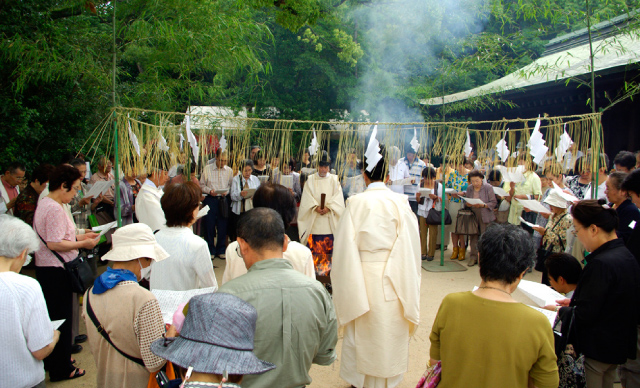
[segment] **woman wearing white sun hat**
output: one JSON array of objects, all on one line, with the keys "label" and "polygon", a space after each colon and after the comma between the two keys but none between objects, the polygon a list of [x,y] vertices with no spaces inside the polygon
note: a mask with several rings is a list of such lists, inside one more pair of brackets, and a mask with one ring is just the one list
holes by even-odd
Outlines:
[{"label": "woman wearing white sun hat", "polygon": [[97,387],[137,387],[146,386],[151,372],[158,371],[166,362],[150,352],[150,344],[165,334],[165,327],[158,302],[153,294],[138,284],[141,279],[147,278],[152,261],[162,261],[170,255],[157,243],[151,228],[145,224],[138,223],[125,226],[117,230],[113,235],[113,248],[101,259],[110,261],[111,265],[94,283],[84,296],[83,315],[87,329],[88,340],[97,366]]},{"label": "woman wearing white sun hat", "polygon": [[572,225],[572,217],[567,211],[568,203],[562,196],[560,190],[553,188],[543,202],[549,205],[551,214],[548,219],[546,227],[534,226],[533,229],[542,235],[542,242],[538,253],[536,269],[542,271],[542,284],[550,285],[544,262],[547,256],[552,253],[557,253],[564,252],[567,245],[567,234],[569,229]]}]

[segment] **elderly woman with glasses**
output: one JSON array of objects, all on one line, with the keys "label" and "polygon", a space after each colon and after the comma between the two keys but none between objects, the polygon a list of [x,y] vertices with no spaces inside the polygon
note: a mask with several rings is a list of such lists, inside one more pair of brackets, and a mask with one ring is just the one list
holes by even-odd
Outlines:
[{"label": "elderly woman with glasses", "polygon": [[84,370],[74,367],[71,361],[72,333],[71,328],[73,303],[72,298],[72,288],[62,261],[69,262],[73,260],[78,256],[80,248],[91,249],[97,244],[96,238],[99,234],[91,233],[76,235],[76,230],[69,213],[65,208],[80,189],[81,173],[75,168],[70,165],[60,165],[49,175],[49,187],[50,193],[40,201],[34,216],[33,227],[40,237],[41,243],[35,254],[36,277],[42,288],[51,320],[65,320],[60,329],[60,340],[52,352],[45,360],[45,368],[49,370],[50,381],[58,381],[80,377],[86,374]]},{"label": "elderly woman with glasses", "polygon": [[441,360],[442,370],[439,388],[460,387],[513,387],[524,388],[533,385],[539,388],[557,388],[559,383],[552,329],[546,317],[527,306],[514,300],[511,296],[526,272],[533,265],[534,252],[532,240],[524,230],[511,224],[491,224],[478,242],[480,276],[482,280],[477,290],[450,294],[445,297],[440,306],[430,336],[430,364]]}]

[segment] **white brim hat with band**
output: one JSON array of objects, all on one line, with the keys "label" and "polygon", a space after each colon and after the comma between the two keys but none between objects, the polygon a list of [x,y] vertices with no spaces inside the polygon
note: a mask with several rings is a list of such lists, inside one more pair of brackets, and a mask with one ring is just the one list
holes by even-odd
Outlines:
[{"label": "white brim hat with band", "polygon": [[102,257],[102,261],[114,261],[121,262],[134,260],[140,258],[148,258],[158,262],[168,258],[169,254],[158,244],[152,230],[148,225],[141,223],[135,223],[123,227],[115,231],[112,237],[112,249]]}]

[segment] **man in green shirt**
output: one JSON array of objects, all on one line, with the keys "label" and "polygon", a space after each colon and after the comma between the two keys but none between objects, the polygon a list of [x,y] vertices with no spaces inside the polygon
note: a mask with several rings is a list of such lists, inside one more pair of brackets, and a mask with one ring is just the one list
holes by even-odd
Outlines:
[{"label": "man in green shirt", "polygon": [[224,284],[218,291],[235,295],[253,305],[258,313],[256,328],[254,353],[259,358],[275,364],[275,369],[258,376],[246,375],[242,384],[244,388],[285,388],[304,387],[312,382],[308,373],[312,363],[329,366],[336,358],[337,322],[331,297],[320,283],[294,270],[290,262],[282,258],[288,244],[281,216],[274,210],[267,208],[255,208],[244,214],[237,223],[238,253],[244,261],[249,272]]}]

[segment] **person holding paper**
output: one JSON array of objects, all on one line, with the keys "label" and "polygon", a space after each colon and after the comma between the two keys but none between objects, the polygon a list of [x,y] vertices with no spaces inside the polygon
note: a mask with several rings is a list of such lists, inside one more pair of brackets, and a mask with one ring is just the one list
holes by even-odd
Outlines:
[{"label": "person holding paper", "polygon": [[619,223],[616,229],[617,236],[623,239],[625,244],[629,241],[634,229],[629,225],[634,225],[640,222],[640,212],[635,204],[631,200],[627,191],[622,189],[622,183],[628,174],[623,172],[616,172],[610,174],[606,182],[605,194],[609,202],[609,206],[616,210],[619,219]]},{"label": "person holding paper", "polygon": [[42,288],[50,318],[54,320],[66,320],[59,329],[61,333],[60,340],[52,352],[45,360],[45,365],[52,381],[59,381],[83,376],[84,372],[71,364],[71,357],[73,337],[72,332],[72,320],[74,304],[72,296],[73,292],[69,278],[62,261],[69,262],[78,257],[80,248],[92,249],[96,246],[98,234],[94,233],[76,234],[75,226],[62,205],[68,204],[80,188],[81,174],[77,169],[66,163],[57,167],[50,175],[49,185],[50,193],[44,198],[39,203],[34,216],[33,228],[42,240],[40,247],[35,255],[36,277]]},{"label": "person holding paper", "polygon": [[[567,186],[579,200],[585,199],[586,193],[590,190],[592,177],[591,171],[592,165],[591,157],[581,156],[576,161],[574,170],[578,174],[567,178],[566,183]],[[600,182],[601,185],[604,182]]]},{"label": "person holding paper", "polygon": [[[510,202],[506,198],[509,194],[505,192],[503,196],[496,194],[497,205],[494,211],[496,218],[496,223],[505,223],[508,221],[508,217],[510,205]],[[498,169],[494,169],[489,172],[487,176],[487,180],[491,186],[499,188],[504,191],[502,188],[504,183],[502,180],[502,172]]]},{"label": "person holding paper", "polygon": [[[340,369],[340,377],[355,387],[398,387],[408,369],[409,359],[409,343],[419,324],[420,312],[420,289],[421,267],[418,223],[404,195],[395,193],[384,185],[386,159],[382,157],[374,166],[369,166],[366,157],[364,173],[367,191],[351,198],[339,222],[336,232],[334,266],[331,275],[334,290],[333,299],[339,324],[344,327],[344,335]],[[380,154],[384,156],[384,146],[380,146]]]},{"label": "person holding paper", "polygon": [[[112,163],[104,156],[99,159],[98,166],[98,171],[92,175],[90,182],[92,184],[101,181],[106,182],[115,180],[112,171]],[[112,185],[103,195],[95,211],[96,215],[101,212],[105,212],[111,220],[107,222],[113,221],[112,213],[113,215],[114,197],[114,189]]]},{"label": "person holding paper", "polygon": [[422,172],[426,165],[423,161],[418,158],[415,150],[409,144],[405,148],[405,158],[401,159],[400,162],[406,165],[410,176],[413,180],[413,184],[404,185],[404,194],[408,195],[410,205],[414,214],[418,215],[418,203],[416,200],[416,195],[418,191],[422,177]]},{"label": "person holding paper", "polygon": [[47,186],[49,175],[55,168],[49,164],[44,164],[37,167],[32,174],[32,180],[22,192],[16,198],[14,209],[14,215],[30,225],[33,225],[33,217],[38,203],[38,199],[40,195]]},{"label": "person holding paper", "polygon": [[[451,232],[451,237],[453,248],[451,260],[458,260],[462,261],[465,259],[466,249],[464,236],[460,235],[454,233],[456,229],[458,211],[464,207],[463,201],[460,197],[465,194],[468,188],[468,179],[467,177],[468,171],[464,166],[466,162],[465,157],[461,156],[457,159],[456,169],[451,169],[449,173],[445,175],[444,183],[446,187],[455,191],[450,194],[449,211],[452,221],[451,225],[447,227]],[[451,160],[447,163],[452,164],[453,160]]]},{"label": "person holding paper", "polygon": [[424,197],[419,191],[416,195],[416,201],[418,204],[418,216],[420,235],[421,256],[422,260],[430,261],[434,260],[439,225],[436,224],[432,225],[426,223],[426,219],[431,209],[435,209],[436,213],[442,211],[442,186],[435,181],[436,171],[433,167],[427,167],[422,170],[422,181],[421,188],[430,189],[432,192]]},{"label": "person holding paper", "polygon": [[22,267],[30,261],[29,253],[33,252],[39,248],[41,242],[29,224],[9,215],[0,215],[0,287],[0,326],[0,339],[3,349],[0,353],[0,364],[3,369],[0,379],[2,386],[20,388],[45,387],[45,371],[43,361],[53,350],[60,337],[60,331],[53,329],[41,287],[35,279],[19,274]]},{"label": "person holding paper", "polygon": [[[468,178],[471,184],[467,189],[466,194],[466,198],[474,198],[482,201],[482,204],[466,204],[474,213],[479,225],[479,235],[469,235],[470,258],[467,265],[470,267],[476,265],[478,261],[478,251],[477,244],[478,240],[491,222],[495,221],[496,217],[493,211],[498,203],[492,186],[484,181],[484,174],[478,170],[474,170],[468,173]],[[464,259],[464,252],[462,256]]]},{"label": "person holding paper", "polygon": [[[286,231],[296,214],[296,204],[295,199],[289,190],[281,185],[270,183],[264,183],[257,189],[253,198],[254,207],[266,207],[277,211],[282,218]],[[299,242],[289,241],[288,248],[283,254],[283,258],[291,262],[293,269],[315,280],[316,279],[314,262],[311,250]],[[238,242],[231,242],[227,248],[226,255],[226,264],[222,279],[223,285],[229,281],[247,273],[247,269],[243,260],[238,254]]]},{"label": "person holding paper", "polygon": [[[217,149],[215,163],[206,165],[200,179],[200,184],[202,191],[206,195],[203,201],[203,206],[209,206],[209,213],[203,217],[202,227],[204,238],[212,255],[225,259],[225,253],[229,220],[230,196],[230,191],[233,179],[233,171],[228,165],[228,153],[220,148]],[[215,240],[217,236],[217,243]]]},{"label": "person holding paper", "polygon": [[266,161],[266,157],[264,151],[260,150],[257,153],[256,151],[253,161],[254,166],[253,167],[252,174],[257,177],[264,176],[271,176],[272,171],[270,166],[267,165]]},{"label": "person holding paper", "polygon": [[[523,216],[523,205],[514,199],[533,200],[531,199],[539,200],[542,194],[541,183],[540,179],[533,169],[533,162],[527,159],[528,153],[522,151],[518,156],[518,166],[524,166],[524,181],[519,183],[511,182],[506,182],[505,187],[511,198],[511,204],[508,222],[514,225],[521,225],[520,217]],[[525,219],[530,222],[535,220],[536,214],[532,213],[529,215],[524,215]]]},{"label": "person holding paper", "polygon": [[161,152],[154,164],[148,172],[148,175],[135,200],[135,213],[140,223],[146,224],[154,231],[158,230],[164,226],[166,222],[160,202],[163,192],[162,188],[168,180],[169,158],[168,153]]},{"label": "person holding paper", "polygon": [[13,215],[13,208],[15,204],[15,201],[20,192],[19,184],[23,181],[26,173],[26,169],[24,165],[19,163],[11,163],[5,170],[4,174],[0,178],[0,201],[2,201],[2,209],[9,214]]},{"label": "person holding paper", "polygon": [[[85,195],[89,192],[89,190],[84,182],[87,179],[83,178],[80,184],[80,189],[69,204],[71,213],[75,224],[78,231],[87,231],[90,227],[88,219],[94,209],[98,206],[98,202],[92,202],[93,197]],[[80,159],[74,159],[69,162],[70,164],[77,169],[84,178],[87,174],[87,163]]]},{"label": "person holding paper", "polygon": [[561,196],[558,189],[552,189],[547,197],[544,201],[545,204],[549,205],[550,213],[546,226],[533,226],[533,230],[539,233],[542,237],[540,248],[538,251],[536,269],[542,272],[542,277],[541,284],[550,285],[548,277],[544,263],[549,254],[564,252],[567,245],[567,238],[568,232],[572,224],[572,217],[567,211],[568,205],[567,201]]},{"label": "person holding paper", "polygon": [[197,184],[189,181],[183,184],[172,184],[167,187],[161,200],[161,205],[166,221],[166,227],[161,228],[155,235],[158,244],[166,250],[170,256],[169,259],[152,265],[150,284],[152,290],[156,289],[180,291],[203,288],[218,288],[207,242],[195,234],[191,228],[195,222],[200,206],[201,190]]},{"label": "person holding paper", "polygon": [[450,294],[445,297],[440,306],[430,334],[430,363],[442,362],[441,380],[437,388],[478,387],[520,387],[557,388],[559,384],[558,369],[556,363],[553,332],[548,320],[544,315],[526,305],[516,302],[511,295],[533,263],[534,249],[532,241],[523,229],[509,224],[491,224],[478,242],[481,282],[477,290]]},{"label": "person holding paper", "polygon": [[[560,253],[554,253],[547,257],[544,264],[548,275],[550,286],[558,292],[564,294],[566,298],[571,299],[577,286],[583,268],[576,258],[566,253],[562,252]],[[555,304],[546,306],[543,308],[553,311],[558,311],[559,306]]]},{"label": "person holding paper", "polygon": [[331,160],[326,151],[322,151],[319,160],[318,172],[309,176],[304,186],[298,217],[298,227],[301,243],[305,244],[311,249],[314,259],[317,279],[330,288],[330,275],[335,230],[345,207],[343,193],[337,177],[329,172]]},{"label": "person holding paper", "polygon": [[388,168],[389,172],[388,179],[386,183],[392,191],[402,194],[404,193],[404,185],[400,184],[393,184],[411,177],[410,173],[409,168],[406,163],[403,162],[399,163],[399,159],[401,154],[398,147],[393,146],[388,150],[389,158],[389,163]]},{"label": "person holding paper", "polygon": [[605,200],[583,200],[572,207],[571,212],[577,237],[590,253],[586,258],[586,264],[572,298],[558,301],[561,306],[559,314],[565,314],[569,308],[573,308],[574,320],[573,329],[569,337],[570,341],[575,341],[576,351],[584,354],[587,387],[613,387],[617,365],[626,363],[627,359],[636,357],[638,333],[638,308],[640,301],[638,286],[640,282],[640,267],[637,261],[617,236],[615,230],[618,223],[617,211],[605,205]]},{"label": "person holding paper", "polygon": [[240,163],[239,172],[232,180],[230,191],[231,207],[231,212],[229,222],[229,234],[231,241],[235,241],[236,237],[235,226],[240,215],[253,208],[252,195],[246,190],[251,189],[255,190],[261,185],[258,177],[252,174],[254,167],[253,161],[247,159]]},{"label": "person holding paper", "polygon": [[[102,257],[102,261],[109,261],[110,265],[104,273],[96,279],[93,286],[84,293],[83,316],[87,330],[88,340],[96,365],[97,372],[96,379],[97,387],[146,387],[150,374],[157,371],[165,364],[165,360],[154,355],[149,349],[152,342],[163,337],[165,333],[165,326],[158,301],[151,292],[141,287],[138,282],[148,276],[152,262],[159,262],[170,256],[157,242],[149,225],[138,223],[122,227],[114,233],[112,249]],[[170,330],[166,336],[175,336],[175,330]],[[99,331],[98,327],[105,329]]]}]

